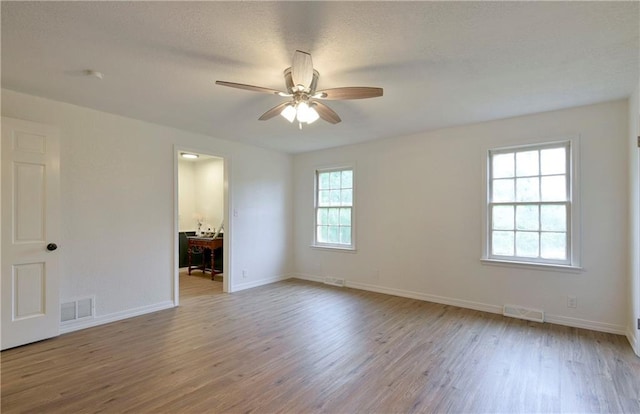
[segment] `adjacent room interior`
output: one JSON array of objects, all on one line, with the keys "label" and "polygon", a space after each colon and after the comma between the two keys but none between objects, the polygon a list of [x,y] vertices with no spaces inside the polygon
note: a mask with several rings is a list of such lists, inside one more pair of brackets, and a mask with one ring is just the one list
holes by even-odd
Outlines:
[{"label": "adjacent room interior", "polygon": [[178,270],[180,276],[197,274],[221,283],[211,285],[217,290],[222,291],[222,283],[224,276],[224,250],[222,245],[225,233],[224,225],[225,219],[224,198],[225,194],[224,175],[224,159],[219,157],[183,151],[178,151],[178,229],[179,249]]}]

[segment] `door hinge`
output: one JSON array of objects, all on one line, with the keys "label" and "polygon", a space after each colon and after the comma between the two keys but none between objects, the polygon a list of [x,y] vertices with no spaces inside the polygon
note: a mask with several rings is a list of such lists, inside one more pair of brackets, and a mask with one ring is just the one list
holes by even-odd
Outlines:
[{"label": "door hinge", "polygon": [[638,136],[638,146],[640,149],[640,136]]},{"label": "door hinge", "polygon": [[640,318],[638,318],[637,321],[637,329],[640,330]]}]

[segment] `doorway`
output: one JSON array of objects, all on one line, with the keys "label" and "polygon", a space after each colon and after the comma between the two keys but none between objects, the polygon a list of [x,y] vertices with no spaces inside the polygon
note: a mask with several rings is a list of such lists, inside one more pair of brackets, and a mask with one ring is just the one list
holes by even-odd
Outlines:
[{"label": "doorway", "polygon": [[[191,277],[200,277],[203,281],[208,278],[213,289],[220,289],[224,292],[230,292],[230,242],[231,232],[229,216],[229,166],[228,157],[218,154],[191,148],[175,148],[174,189],[174,226],[175,230],[174,269],[174,304],[179,305],[180,289],[180,275],[186,277],[189,261],[187,252],[189,239],[195,237],[204,240],[206,245],[214,244],[215,248],[193,247],[196,252],[191,257]],[[216,243],[210,243],[213,238]]]}]

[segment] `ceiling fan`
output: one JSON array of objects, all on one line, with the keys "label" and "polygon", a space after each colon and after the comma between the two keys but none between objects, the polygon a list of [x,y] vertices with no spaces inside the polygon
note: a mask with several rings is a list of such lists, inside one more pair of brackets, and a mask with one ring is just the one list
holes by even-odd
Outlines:
[{"label": "ceiling fan", "polygon": [[337,113],[319,100],[340,100],[361,99],[378,97],[383,95],[383,89],[375,87],[344,87],[321,90],[316,90],[319,74],[313,67],[311,55],[299,50],[294,53],[292,66],[284,70],[286,92],[268,88],[244,84],[222,81],[214,82],[218,85],[258,92],[273,94],[291,99],[268,110],[258,119],[263,121],[270,119],[280,114],[290,122],[297,120],[301,130],[303,123],[310,124],[320,118],[332,124],[336,124],[342,121]]}]

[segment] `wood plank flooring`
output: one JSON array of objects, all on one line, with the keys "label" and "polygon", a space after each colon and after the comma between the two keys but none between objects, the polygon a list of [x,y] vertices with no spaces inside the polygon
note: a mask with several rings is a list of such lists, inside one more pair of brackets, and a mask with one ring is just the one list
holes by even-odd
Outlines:
[{"label": "wood plank flooring", "polygon": [[231,294],[222,294],[221,283],[202,276],[181,276],[181,307],[76,332],[1,353],[1,413],[422,413],[615,412],[640,413],[640,363],[624,337],[548,324],[539,324],[448,306],[295,280],[286,281]]}]

